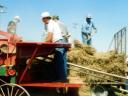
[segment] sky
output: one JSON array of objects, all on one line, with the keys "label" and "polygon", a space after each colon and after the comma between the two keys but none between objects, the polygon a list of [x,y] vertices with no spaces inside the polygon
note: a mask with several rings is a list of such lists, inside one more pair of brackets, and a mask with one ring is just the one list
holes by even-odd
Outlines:
[{"label": "sky", "polygon": [[21,21],[18,25],[17,32],[18,35],[22,36],[25,41],[42,41],[43,34],[42,30],[44,29],[43,23],[41,21],[41,13],[45,11],[49,12],[53,15],[59,15],[60,18],[65,24],[68,28],[69,31],[72,36],[72,39],[76,39],[81,40],[81,33],[80,28],[81,30],[81,25],[85,22],[85,18],[87,14],[91,14],[93,18],[93,21],[98,30],[98,31],[93,37],[92,43],[95,48],[99,51],[107,51],[107,50],[112,39],[114,34],[122,28],[128,25],[128,8],[127,3],[128,5],[128,0],[0,0],[0,5],[3,5],[7,7],[6,12],[7,13],[1,14],[0,15],[0,30],[2,30],[6,31],[8,23],[14,16],[18,15],[21,17]]}]

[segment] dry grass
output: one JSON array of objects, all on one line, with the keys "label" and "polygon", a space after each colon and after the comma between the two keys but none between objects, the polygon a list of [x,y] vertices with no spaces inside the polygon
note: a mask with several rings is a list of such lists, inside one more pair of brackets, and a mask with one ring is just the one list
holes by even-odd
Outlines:
[{"label": "dry grass", "polygon": [[[113,51],[101,53],[102,52],[97,52],[96,49],[86,45],[83,45],[80,41],[76,40],[74,42],[74,48],[71,48],[71,51],[68,52],[68,62],[69,62],[81,65],[92,69],[99,70],[101,71],[110,73],[115,74],[122,76],[126,75],[125,74],[125,68],[126,70],[125,66],[126,66],[124,63],[124,55],[122,54],[117,54]],[[89,84],[92,83],[104,82],[119,81],[124,81],[122,80],[121,79],[108,76],[104,76],[99,74],[95,74],[95,76],[90,75],[93,73],[88,74],[81,76],[81,74],[76,74],[78,73],[70,70],[70,75],[73,76],[77,76],[81,77],[81,79],[87,83],[89,82]],[[90,91],[89,87],[87,88],[88,87],[84,87],[80,89],[80,96],[90,96]],[[122,95],[116,95],[119,96],[126,96],[128,95],[124,95],[120,93]],[[100,77],[99,76],[103,78],[98,78],[96,77]],[[76,70],[77,70],[77,68],[73,68]],[[85,92],[81,91],[83,90],[87,92]],[[80,70],[81,72],[81,69]]]},{"label": "dry grass", "polygon": [[[124,55],[122,54],[117,54],[113,51],[108,52],[104,53],[102,53],[96,52],[96,49],[86,45],[84,45],[80,42],[76,40],[74,42],[74,49],[73,47],[69,53],[68,51],[68,62],[73,62],[71,63],[79,64],[83,66],[98,70],[106,72],[115,74],[119,75],[124,76],[125,72],[124,61]],[[98,78],[88,75],[87,75],[88,77],[85,77],[89,79],[90,77],[91,82],[93,79],[94,81],[98,79],[99,80]],[[106,76],[106,79],[110,79],[110,78]],[[111,80],[113,80],[116,78],[111,78]]]}]

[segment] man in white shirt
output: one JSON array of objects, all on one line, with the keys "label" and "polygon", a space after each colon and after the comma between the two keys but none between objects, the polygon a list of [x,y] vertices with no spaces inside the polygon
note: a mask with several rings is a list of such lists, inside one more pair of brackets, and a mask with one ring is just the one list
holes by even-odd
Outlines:
[{"label": "man in white shirt", "polygon": [[57,15],[53,16],[52,15],[52,19],[59,24],[59,26],[61,30],[62,35],[65,42],[66,43],[68,43],[69,40],[68,40],[70,36],[68,31],[67,28],[64,23],[59,20],[59,16],[55,16]]},{"label": "man in white shirt", "polygon": [[[52,20],[50,15],[49,12],[44,12],[41,14],[42,20],[42,21],[45,25],[47,33],[47,36],[45,38],[45,42],[60,43],[64,43],[62,35],[61,30],[59,27],[59,26],[56,22]],[[67,63],[66,56],[66,52],[65,48],[55,48],[55,52],[54,61],[56,69],[57,81],[61,81],[65,82],[67,80],[66,76],[67,78]]]}]

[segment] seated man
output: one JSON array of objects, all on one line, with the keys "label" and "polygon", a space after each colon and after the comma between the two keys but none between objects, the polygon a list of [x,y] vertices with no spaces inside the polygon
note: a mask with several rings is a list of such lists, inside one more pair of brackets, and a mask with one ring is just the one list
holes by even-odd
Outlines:
[{"label": "seated man", "polygon": [[[52,20],[50,15],[49,12],[45,12],[41,14],[42,20],[44,22],[46,31],[47,31],[47,36],[45,38],[45,42],[60,43],[64,43],[63,37],[61,31],[61,29],[60,29],[58,24],[56,24],[58,23]],[[59,81],[64,82],[68,79],[66,78],[67,76],[67,65],[66,56],[66,52],[65,48],[55,48],[55,53],[54,60],[56,71],[56,73],[55,73],[57,76],[56,81]]]}]

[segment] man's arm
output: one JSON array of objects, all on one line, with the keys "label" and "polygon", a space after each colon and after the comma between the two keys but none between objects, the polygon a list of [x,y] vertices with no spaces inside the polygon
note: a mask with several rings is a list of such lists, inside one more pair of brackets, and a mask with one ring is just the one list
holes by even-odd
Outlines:
[{"label": "man's arm", "polygon": [[52,32],[48,32],[48,33],[45,39],[45,42],[52,42],[53,33]]},{"label": "man's arm", "polygon": [[97,28],[96,28],[94,23],[92,23],[92,27],[95,31],[95,34],[97,32]]}]

